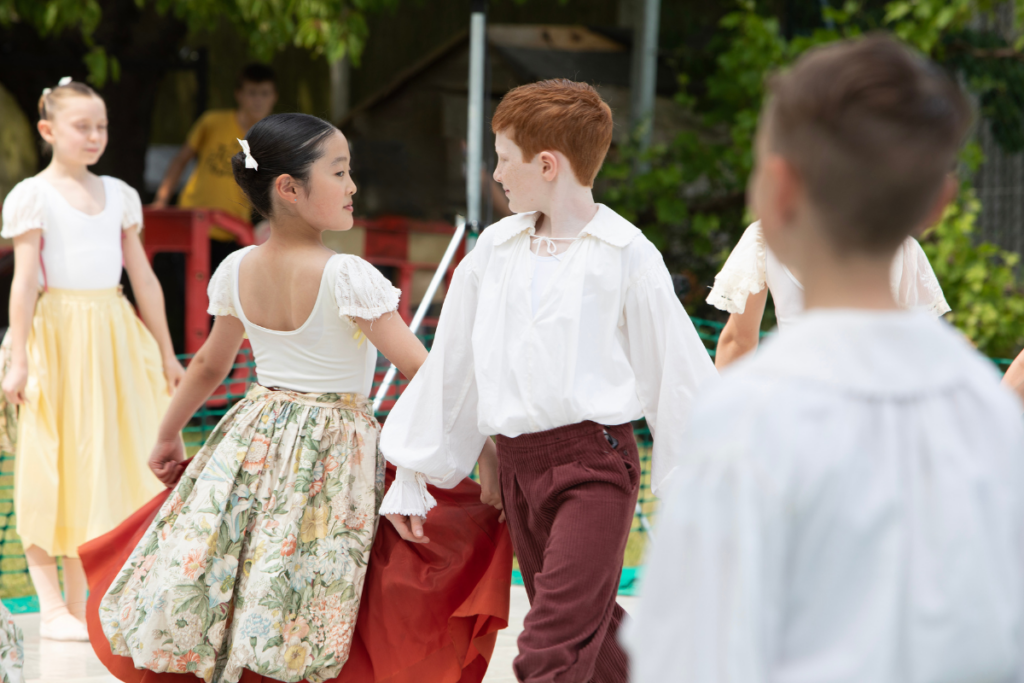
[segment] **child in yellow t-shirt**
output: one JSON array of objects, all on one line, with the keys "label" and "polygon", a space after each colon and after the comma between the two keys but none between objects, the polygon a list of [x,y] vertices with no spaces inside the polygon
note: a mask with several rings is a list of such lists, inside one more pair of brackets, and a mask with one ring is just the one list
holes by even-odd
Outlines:
[{"label": "child in yellow t-shirt", "polygon": [[[248,64],[241,72],[235,94],[237,110],[211,110],[202,115],[192,128],[185,144],[171,163],[151,205],[155,208],[166,207],[184,169],[193,158],[197,158],[197,165],[179,199],[178,205],[182,207],[202,207],[219,209],[249,222],[251,215],[251,205],[235,183],[232,173],[231,158],[238,150],[238,139],[244,138],[251,127],[271,113],[277,100],[274,71],[264,64]],[[214,226],[210,231],[211,245],[211,272],[222,259],[237,247],[233,234]]]}]

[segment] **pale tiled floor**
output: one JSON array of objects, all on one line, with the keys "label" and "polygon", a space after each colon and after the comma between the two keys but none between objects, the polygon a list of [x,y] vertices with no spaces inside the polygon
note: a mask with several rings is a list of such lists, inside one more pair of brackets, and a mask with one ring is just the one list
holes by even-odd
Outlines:
[{"label": "pale tiled floor", "polygon": [[[116,678],[110,675],[96,657],[88,643],[60,643],[40,640],[38,636],[38,615],[18,615],[14,618],[25,633],[25,678],[27,683],[62,683],[67,680],[79,683],[118,683]],[[516,683],[511,667],[512,661],[517,651],[516,640],[522,628],[522,623],[529,606],[525,591],[522,587],[512,587],[509,627],[500,633],[493,658],[484,683]],[[620,597],[619,601],[628,612],[635,604],[636,598]]]},{"label": "pale tiled floor", "polygon": [[[512,671],[512,662],[518,651],[517,644],[517,639],[522,629],[523,620],[529,608],[529,604],[526,594],[525,589],[519,586],[512,586],[509,620],[509,627],[500,632],[490,666],[484,679],[484,683],[516,683],[516,679]],[[617,599],[627,612],[633,609],[638,598],[621,596]]]}]

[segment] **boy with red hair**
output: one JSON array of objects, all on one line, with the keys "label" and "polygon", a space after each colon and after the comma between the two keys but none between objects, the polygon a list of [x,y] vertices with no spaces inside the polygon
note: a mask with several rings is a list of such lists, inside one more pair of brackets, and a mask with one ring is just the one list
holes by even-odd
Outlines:
[{"label": "boy with red hair", "polygon": [[[627,680],[627,661],[615,638],[623,613],[615,599],[640,481],[640,464],[631,422],[645,416],[655,438],[652,484],[656,492],[680,458],[679,444],[694,393],[717,375],[708,354],[679,301],[660,253],[631,223],[593,199],[592,186],[612,140],[612,112],[590,85],[564,80],[551,80],[518,87],[506,95],[493,117],[498,163],[493,177],[502,185],[515,214],[488,228],[454,274],[430,356],[389,415],[382,434],[381,449],[399,472],[380,509],[409,541],[426,542],[421,523],[433,503],[425,483],[451,488],[470,472],[491,434],[497,436],[501,497],[517,557],[532,608],[526,619],[513,669],[522,682],[621,683]],[[493,473],[482,471],[484,489]]]}]

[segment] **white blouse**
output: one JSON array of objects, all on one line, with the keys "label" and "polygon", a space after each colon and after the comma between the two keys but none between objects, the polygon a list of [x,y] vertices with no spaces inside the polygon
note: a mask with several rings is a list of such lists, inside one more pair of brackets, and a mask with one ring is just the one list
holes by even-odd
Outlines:
[{"label": "white blouse", "polygon": [[805,683],[928,683],[1020,680],[1024,661],[1024,433],[1020,402],[1000,386],[997,370],[951,327],[924,314],[833,310],[808,312],[784,334],[766,342],[762,351],[738,362],[695,408],[686,442],[687,456],[662,503],[639,608],[625,638],[633,653],[631,678],[638,683]]},{"label": "white blouse", "polygon": [[395,483],[386,494],[381,513],[424,514],[434,504],[424,484],[453,487],[471,471],[488,435],[520,436],[589,420],[606,425],[622,424],[645,416],[655,438],[652,486],[657,490],[682,456],[681,439],[695,392],[718,376],[707,352],[678,299],[660,253],[637,228],[604,205],[563,254],[534,314],[530,241],[539,213],[509,216],[483,232],[475,248],[456,269],[429,357],[398,401],[382,429],[381,446],[385,457],[399,467]]},{"label": "white blouse", "polygon": [[59,191],[43,178],[34,177],[23,180],[14,187],[3,201],[3,225],[0,236],[10,239],[34,229],[42,229],[42,236],[40,285],[61,289],[76,290],[104,289],[114,287],[120,283],[123,265],[122,230],[131,229],[141,231],[143,222],[141,202],[137,191],[122,181],[108,176],[101,176],[105,194],[104,210],[94,215],[86,214],[71,206]]},{"label": "white blouse", "polygon": [[208,311],[211,315],[237,317],[243,324],[253,349],[257,380],[262,386],[308,393],[352,393],[370,395],[378,352],[350,318],[356,317],[371,321],[397,309],[400,292],[374,267],[357,256],[340,254],[330,257],[323,271],[318,295],[310,315],[300,327],[291,331],[271,330],[252,323],[246,316],[239,301],[238,286],[239,264],[254,247],[248,247],[232,253],[219,266],[210,281],[208,291],[210,303]]},{"label": "white blouse", "polygon": [[[747,228],[718,275],[707,299],[708,303],[725,312],[743,314],[748,295],[758,293],[767,285],[772,296],[780,332],[789,327],[803,311],[803,287],[790,270],[777,259],[766,244],[759,222],[755,222]],[[894,298],[902,308],[926,311],[937,317],[951,311],[944,297],[941,287],[921,246],[914,238],[908,237],[900,246],[892,264],[891,283]]]}]

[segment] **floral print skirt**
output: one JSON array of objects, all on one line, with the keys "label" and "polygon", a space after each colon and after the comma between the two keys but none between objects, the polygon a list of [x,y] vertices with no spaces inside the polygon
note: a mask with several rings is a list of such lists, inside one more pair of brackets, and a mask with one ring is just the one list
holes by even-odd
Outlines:
[{"label": "floral print skirt", "polygon": [[0,603],[0,683],[23,683],[24,679],[23,673],[24,657],[24,638],[21,630],[14,621],[13,617],[7,608]]},{"label": "floral print skirt", "polygon": [[191,673],[208,681],[236,683],[245,669],[281,681],[323,681],[337,676],[348,657],[384,485],[384,462],[377,448],[379,428],[366,397],[354,394],[305,394],[255,387],[228,412],[191,463],[100,603],[99,618],[113,654],[130,657],[137,667],[156,672]]}]

